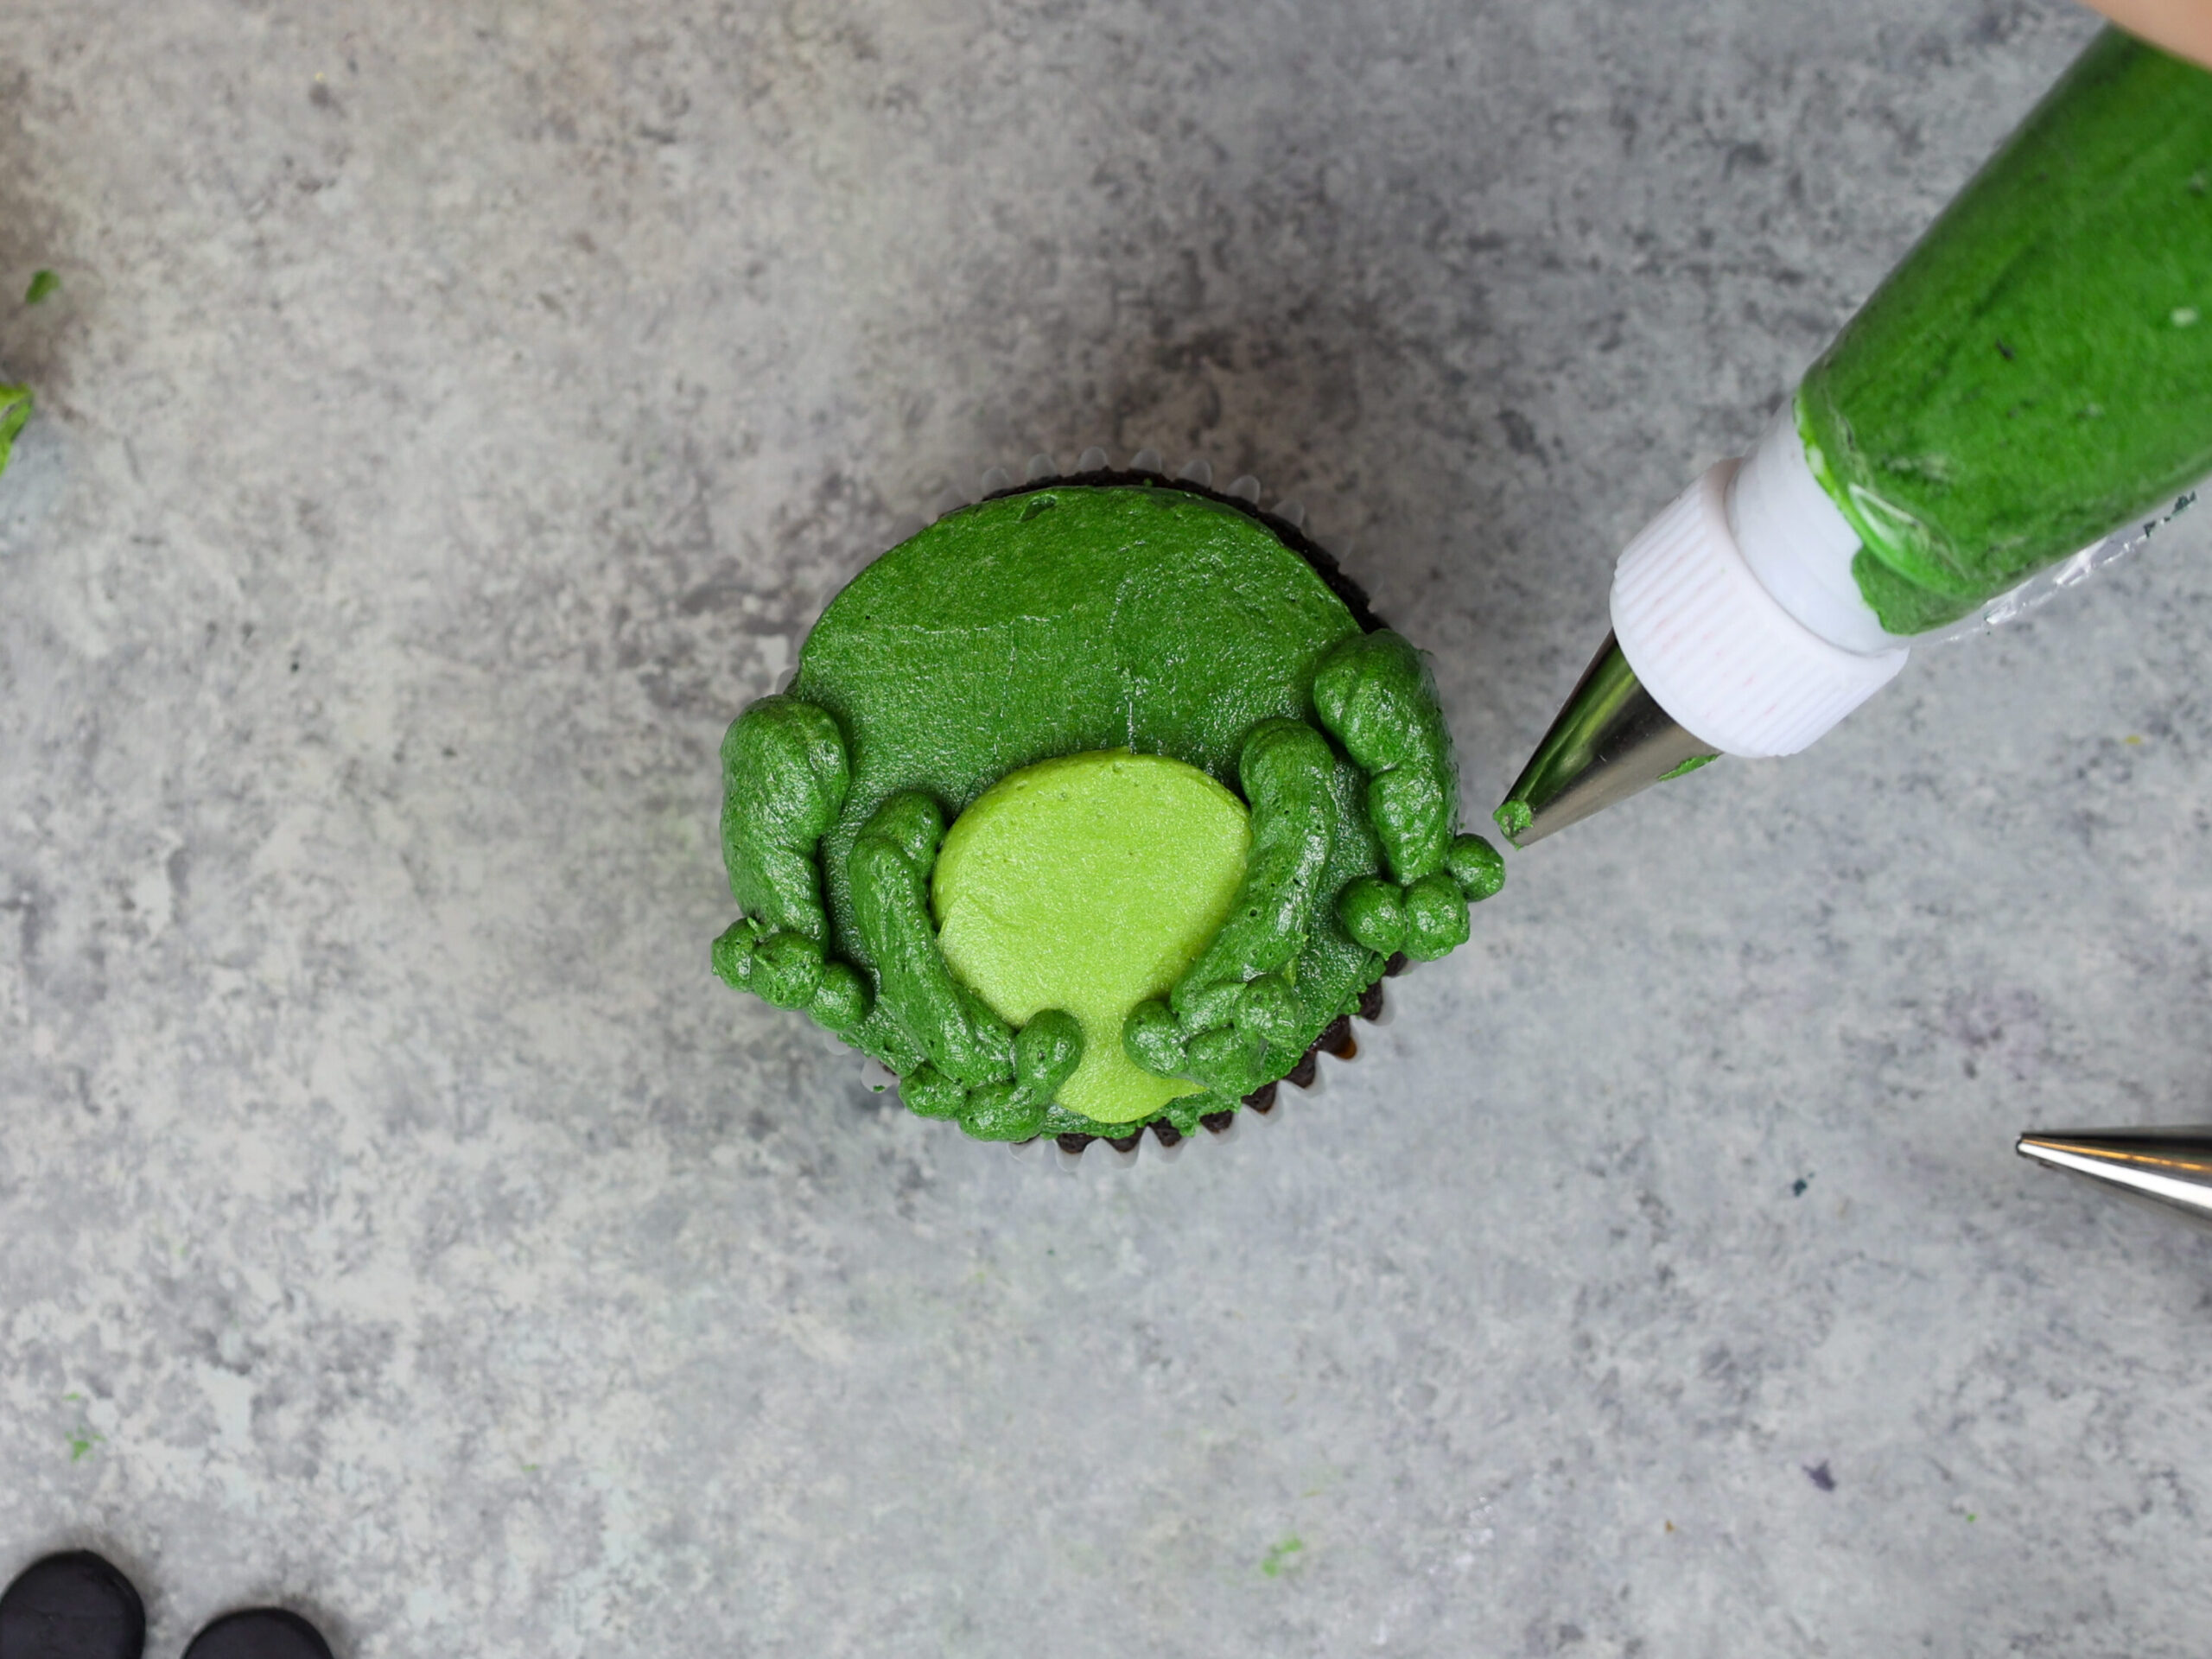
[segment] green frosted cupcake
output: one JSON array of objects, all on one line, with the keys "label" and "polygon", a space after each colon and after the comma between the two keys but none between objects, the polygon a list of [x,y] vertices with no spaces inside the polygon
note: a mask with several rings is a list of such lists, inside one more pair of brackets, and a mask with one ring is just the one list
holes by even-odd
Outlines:
[{"label": "green frosted cupcake", "polygon": [[1270,1100],[1277,1080],[1309,1078],[1316,1046],[1343,1047],[1346,1017],[1376,1007],[1376,983],[1394,960],[1440,957],[1469,936],[1468,904],[1497,891],[1503,864],[1485,841],[1459,832],[1456,762],[1426,663],[1294,523],[1191,478],[1167,480],[1147,454],[1131,469],[1039,479],[949,513],[868,565],[830,604],[804,643],[791,686],[746,709],[723,741],[722,848],[741,918],[714,943],[713,965],[726,982],[808,1015],[894,1073],[907,1107],[987,1140],[1101,1136],[1128,1147],[1148,1124],[1165,1145]]}]

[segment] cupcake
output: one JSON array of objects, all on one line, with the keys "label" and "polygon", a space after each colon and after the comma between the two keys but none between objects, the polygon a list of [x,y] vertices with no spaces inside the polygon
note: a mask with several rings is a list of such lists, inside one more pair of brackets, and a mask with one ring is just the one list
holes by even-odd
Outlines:
[{"label": "cupcake", "polygon": [[1148,451],[1119,472],[1092,450],[1071,476],[1033,462],[1027,484],[987,475],[985,499],[952,511],[870,563],[830,602],[805,641],[790,687],[744,709],[724,738],[721,844],[741,918],[714,943],[714,970],[729,985],[806,1015],[893,1073],[906,1107],[987,1141],[1104,1138],[1128,1148],[1149,1125],[1164,1145],[1271,1104],[1279,1080],[1310,1081],[1315,1052],[1349,1050],[1348,1018],[1379,1007],[1379,980],[1395,965],[1442,957],[1469,937],[1468,906],[1499,889],[1503,862],[1486,841],[1459,831],[1457,763],[1425,658],[1370,612],[1364,594],[1300,529],[1295,508],[1262,512],[1251,480],[1216,493],[1201,462],[1171,480]]}]

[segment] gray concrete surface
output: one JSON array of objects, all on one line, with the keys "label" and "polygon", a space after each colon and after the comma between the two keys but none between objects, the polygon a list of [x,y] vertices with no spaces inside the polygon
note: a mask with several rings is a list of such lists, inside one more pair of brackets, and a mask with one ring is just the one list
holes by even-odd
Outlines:
[{"label": "gray concrete surface", "polygon": [[[2208,1242],[2014,1160],[2020,1126],[2201,1118],[2212,1033],[2212,759],[2201,671],[2212,643],[2211,520],[1987,643],[1935,651],[1812,759],[1716,768],[1522,855],[1459,957],[1401,982],[1400,1017],[1278,1125],[1166,1165],[1064,1177],[880,1106],[826,1038],[718,987],[704,949],[731,913],[712,843],[720,729],[778,677],[823,600],[944,485],[1039,448],[1198,451],[1303,499],[1393,615],[1436,651],[1477,813],[1493,804],[1595,641],[1616,544],[1703,461],[1730,451],[2091,28],[2043,0],[1252,6],[1104,0],[79,4],[0,8],[0,353],[42,399],[0,511],[0,1573],[70,1541],[106,1548],[145,1585],[162,1656],[226,1605],[283,1597],[323,1618],[344,1656],[2128,1655],[2197,1654],[2208,1618]],[[37,266],[66,285],[36,310],[12,303]]]}]

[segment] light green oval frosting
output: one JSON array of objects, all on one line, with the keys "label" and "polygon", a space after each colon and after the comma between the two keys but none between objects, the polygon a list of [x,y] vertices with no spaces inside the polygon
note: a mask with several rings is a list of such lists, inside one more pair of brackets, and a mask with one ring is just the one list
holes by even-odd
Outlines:
[{"label": "light green oval frosting", "polygon": [[1244,872],[1249,837],[1244,804],[1201,771],[1175,760],[1117,750],[1052,760],[1019,770],[985,792],[951,827],[938,854],[931,884],[938,944],[954,975],[1012,1025],[1021,1027],[1040,1010],[1058,1007],[1074,1015],[1084,1030],[1084,1059],[1056,1096],[1058,1104],[1101,1123],[1142,1122],[1200,1085],[1144,1071],[1127,1056],[1120,1037],[1129,1011],[1141,1001],[1165,996],[1222,925]]}]

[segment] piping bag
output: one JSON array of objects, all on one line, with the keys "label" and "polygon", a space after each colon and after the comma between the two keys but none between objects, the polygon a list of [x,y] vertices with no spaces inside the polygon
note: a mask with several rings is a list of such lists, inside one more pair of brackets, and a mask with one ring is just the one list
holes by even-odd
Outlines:
[{"label": "piping bag", "polygon": [[1993,620],[2073,582],[2143,537],[2212,466],[2212,73],[2110,28],[2100,34],[1842,330],[1770,420],[1748,457],[1713,466],[1639,532],[1619,557],[1610,599],[1611,631],[1494,817],[1522,848],[1628,796],[1720,756],[1782,757],[1809,747],[1901,671],[1911,645],[1978,616]]}]

